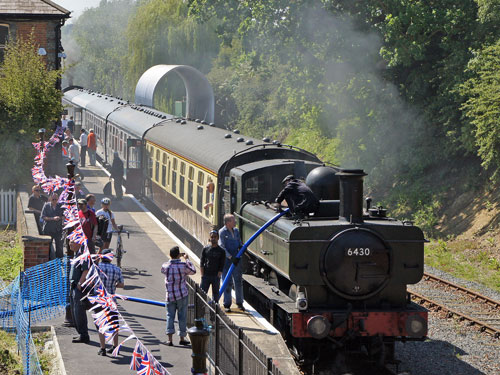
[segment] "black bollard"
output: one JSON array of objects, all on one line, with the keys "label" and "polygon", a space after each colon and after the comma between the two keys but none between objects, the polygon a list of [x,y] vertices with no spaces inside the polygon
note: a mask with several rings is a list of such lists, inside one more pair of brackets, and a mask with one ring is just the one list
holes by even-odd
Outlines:
[{"label": "black bollard", "polygon": [[209,333],[208,329],[205,327],[202,319],[195,319],[195,326],[187,330],[190,338],[192,347],[192,366],[191,373],[196,375],[197,374],[206,374],[207,372],[206,362],[208,345]]}]

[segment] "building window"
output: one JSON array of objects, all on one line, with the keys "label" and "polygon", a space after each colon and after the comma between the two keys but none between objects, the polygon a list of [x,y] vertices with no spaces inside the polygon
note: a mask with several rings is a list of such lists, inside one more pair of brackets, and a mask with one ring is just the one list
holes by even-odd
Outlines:
[{"label": "building window", "polygon": [[2,62],[4,58],[4,55],[5,49],[9,34],[9,25],[4,24],[0,24],[0,62]]}]

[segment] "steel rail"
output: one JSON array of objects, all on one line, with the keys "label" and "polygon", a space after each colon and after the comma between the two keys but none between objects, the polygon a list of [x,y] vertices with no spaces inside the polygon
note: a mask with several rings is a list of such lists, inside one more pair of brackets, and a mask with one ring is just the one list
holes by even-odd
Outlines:
[{"label": "steel rail", "polygon": [[495,308],[500,308],[500,301],[496,301],[488,297],[464,287],[431,274],[424,272],[423,279],[428,280],[434,281],[453,288],[462,292],[469,296],[482,301]]},{"label": "steel rail", "polygon": [[460,320],[466,320],[478,326],[480,331],[488,333],[496,338],[500,338],[500,330],[476,319],[468,315],[446,306],[416,292],[408,291],[409,294],[415,299],[420,300],[419,303],[422,304],[427,303],[431,305],[430,308],[437,308],[438,311],[441,310],[448,313],[448,317],[450,318],[455,315],[459,317]]}]

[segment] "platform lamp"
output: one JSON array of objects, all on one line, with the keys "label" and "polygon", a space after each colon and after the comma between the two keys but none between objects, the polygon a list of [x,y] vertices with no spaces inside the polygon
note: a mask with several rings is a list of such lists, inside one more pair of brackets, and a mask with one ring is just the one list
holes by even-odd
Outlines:
[{"label": "platform lamp", "polygon": [[195,319],[195,326],[188,329],[188,334],[190,338],[192,346],[192,366],[191,373],[195,375],[202,375],[207,374],[207,369],[206,362],[209,336],[210,334],[208,330],[204,325],[203,319]]},{"label": "platform lamp", "polygon": [[44,147],[44,140],[45,132],[46,132],[45,128],[40,128],[38,131],[38,133],[40,141],[40,151],[42,151]]},{"label": "platform lamp", "polygon": [[[68,287],[66,308],[64,324],[71,327],[74,323],[73,318],[70,301],[70,267],[67,267],[67,271],[66,274],[68,282]],[[72,181],[74,177],[75,165],[71,160],[66,164],[67,172],[67,178]],[[66,240],[67,255],[70,256],[70,251],[73,252],[70,248],[69,242],[70,241]],[[69,190],[67,200],[71,201],[73,197],[73,193]],[[68,228],[68,232],[71,230]]]}]

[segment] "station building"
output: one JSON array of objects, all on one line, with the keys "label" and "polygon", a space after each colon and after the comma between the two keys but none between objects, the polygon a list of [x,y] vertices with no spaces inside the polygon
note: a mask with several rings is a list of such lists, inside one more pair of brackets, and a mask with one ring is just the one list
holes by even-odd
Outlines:
[{"label": "station building", "polygon": [[39,46],[39,54],[45,56],[49,69],[56,69],[60,68],[64,50],[61,43],[61,28],[70,16],[70,12],[62,7],[49,0],[0,0],[0,62],[3,58],[6,43],[9,38],[27,38],[33,31],[35,43]]}]

